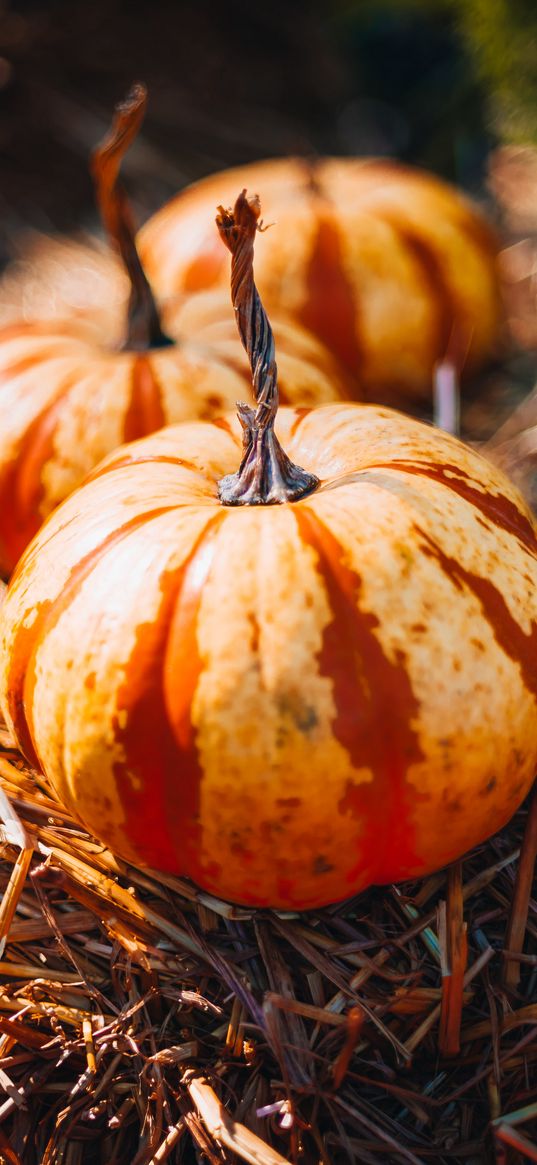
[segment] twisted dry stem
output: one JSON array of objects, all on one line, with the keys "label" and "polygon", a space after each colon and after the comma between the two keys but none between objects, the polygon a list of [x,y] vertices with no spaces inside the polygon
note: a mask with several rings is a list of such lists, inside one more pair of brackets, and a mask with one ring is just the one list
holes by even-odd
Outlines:
[{"label": "twisted dry stem", "polygon": [[220,236],[232,255],[231,294],[241,340],[250,361],[256,410],[243,403],[238,404],[238,415],[243,431],[243,456],[238,472],[222,478],[219,484],[219,497],[223,504],[232,505],[278,504],[296,500],[312,492],[319,485],[318,477],[291,463],[273,431],[279,400],[273,333],[254,282],[253,269],[254,239],[259,228],[260,204],[257,196],[247,200],[245,189],[237,198],[233,211],[219,207],[216,221]]},{"label": "twisted dry stem", "polygon": [[162,330],[159,315],[151,289],[140,260],[135,243],[135,225],[126,192],[118,180],[120,167],[124,155],[137,135],[145,113],[147,102],[147,90],[143,84],[135,84],[124,101],[117,106],[111,128],[91,157],[91,170],[95,185],[97,201],[103,222],[112,243],[119,251],[130,280],[131,287],[128,311],[127,336],[124,349],[142,351],[173,343]]}]

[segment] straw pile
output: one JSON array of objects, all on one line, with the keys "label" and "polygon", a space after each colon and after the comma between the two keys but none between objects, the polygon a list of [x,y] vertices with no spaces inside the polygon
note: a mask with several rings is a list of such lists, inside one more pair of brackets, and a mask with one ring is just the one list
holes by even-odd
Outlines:
[{"label": "straw pile", "polygon": [[158,1165],[162,1162],[249,1162],[253,1165],[368,1163],[463,1163],[537,1161],[535,1084],[537,1056],[537,902],[530,897],[537,842],[537,798],[535,794],[504,831],[459,863],[419,883],[373,889],[342,905],[300,916],[248,910],[214,900],[180,879],[128,867],[92,840],[51,796],[42,778],[27,766],[3,725],[0,729],[0,787],[2,826],[0,934],[0,1160],[10,1165]]}]

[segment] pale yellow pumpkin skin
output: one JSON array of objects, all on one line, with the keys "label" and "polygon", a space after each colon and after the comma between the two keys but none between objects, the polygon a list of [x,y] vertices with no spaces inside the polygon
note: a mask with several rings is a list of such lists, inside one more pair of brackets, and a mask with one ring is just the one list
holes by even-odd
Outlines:
[{"label": "pale yellow pumpkin skin", "polygon": [[514,487],[497,469],[453,438],[386,409],[342,403],[313,410],[280,410],[276,432],[292,460],[321,477],[321,488],[293,505],[222,508],[217,497],[217,480],[238,467],[241,431],[236,419],[171,427],[116,452],[49,518],[21,561],[8,588],[1,620],[0,683],[4,713],[24,752],[38,761],[57,794],[100,839],[130,861],[183,874],[224,898],[257,905],[311,907],[345,898],[368,885],[425,874],[457,857],[506,823],[531,786],[537,762],[537,538],[532,516]]},{"label": "pale yellow pumpkin skin", "polygon": [[[162,305],[162,324],[174,344],[141,352],[114,350],[103,341],[120,335],[127,307],[116,296],[118,286],[112,282],[107,332],[101,344],[98,340],[99,311],[90,302],[80,314],[62,320],[14,323],[0,331],[0,573],[7,576],[46,515],[81,482],[100,460],[124,442],[137,439],[169,423],[211,417],[228,410],[250,393],[251,375],[246,356],[237,341],[236,326],[227,289],[171,300]],[[347,396],[346,379],[329,352],[307,331],[276,315],[274,319],[282,400],[294,404],[319,404]],[[99,260],[88,249],[95,267]]]},{"label": "pale yellow pumpkin skin", "polygon": [[256,280],[266,308],[282,310],[313,331],[355,377],[360,389],[359,399],[389,399],[394,403],[430,398],[433,366],[449,352],[470,373],[498,350],[501,318],[496,238],[480,212],[459,191],[425,172],[382,159],[326,158],[311,162],[299,159],[269,160],[215,174],[184,190],[147,222],[138,235],[139,251],[150,281],[161,297],[229,283],[229,259],[213,227],[215,205],[232,206],[241,188],[261,196],[265,224],[274,224],[256,239]]}]

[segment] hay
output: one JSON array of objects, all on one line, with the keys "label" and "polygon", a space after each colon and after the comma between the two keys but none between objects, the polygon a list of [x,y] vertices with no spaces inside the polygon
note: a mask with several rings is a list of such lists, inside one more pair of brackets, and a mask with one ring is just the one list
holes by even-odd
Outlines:
[{"label": "hay", "polygon": [[253,1165],[368,1163],[460,1163],[536,1161],[537,967],[537,902],[530,897],[537,841],[537,794],[503,831],[455,865],[418,883],[372,889],[347,903],[299,916],[230,906],[198,891],[185,880],[129,867],[93,841],[51,796],[42,778],[28,768],[3,726],[0,730],[0,769],[2,833],[0,940],[0,1160],[8,1165],[154,1165],[164,1162],[249,1162]]}]

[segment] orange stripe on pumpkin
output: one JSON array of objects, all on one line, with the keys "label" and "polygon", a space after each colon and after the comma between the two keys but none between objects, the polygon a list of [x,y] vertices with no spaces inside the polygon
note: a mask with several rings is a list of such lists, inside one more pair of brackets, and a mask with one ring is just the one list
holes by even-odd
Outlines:
[{"label": "orange stripe on pumpkin", "polygon": [[434,321],[433,326],[436,333],[431,347],[433,357],[442,358],[447,352],[454,325],[463,326],[463,311],[449,283],[446,272],[433,247],[426,237],[413,230],[403,221],[394,222],[386,215],[382,215],[382,221],[386,222],[397,234],[401,242],[416,262],[420,270],[429,302],[434,312]]},{"label": "orange stripe on pumpkin", "polygon": [[336,220],[324,210],[318,219],[317,234],[312,244],[311,256],[305,272],[306,283],[305,302],[296,315],[302,323],[330,348],[342,363],[356,375],[360,370],[363,355],[358,336],[358,312],[359,308],[352,285],[347,277],[343,261],[343,242]]},{"label": "orange stripe on pumpkin", "polygon": [[501,494],[493,494],[472,484],[472,478],[457,464],[399,459],[394,459],[388,462],[376,462],[368,465],[367,469],[385,468],[425,477],[437,481],[451,490],[477,508],[493,525],[515,537],[531,552],[537,552],[537,533],[531,521],[518,507],[515,502]]},{"label": "orange stripe on pumpkin", "polygon": [[441,568],[459,590],[466,586],[476,597],[499,645],[508,657],[518,664],[526,687],[537,700],[537,622],[532,622],[530,632],[526,634],[510,613],[504,598],[496,587],[490,580],[469,571],[462,566],[458,560],[446,554],[430,536],[416,524],[416,532],[422,540],[422,552],[437,561]]},{"label": "orange stripe on pumpkin", "polygon": [[311,407],[300,406],[295,409],[295,419],[292,424],[289,431],[289,436],[290,438],[294,436],[304,420],[312,411]]},{"label": "orange stripe on pumpkin", "polygon": [[40,505],[44,497],[43,468],[53,455],[54,447],[54,436],[59,413],[64,406],[65,397],[76,384],[78,378],[70,376],[63,383],[51,402],[36,416],[23,434],[14,458],[0,470],[0,572],[8,574],[42,523],[43,516],[40,512]]},{"label": "orange stripe on pumpkin", "polygon": [[[11,647],[10,662],[6,685],[8,708],[17,739],[24,754],[32,764],[40,765],[35,746],[32,720],[33,702],[36,679],[35,668],[37,652],[46,635],[50,633],[90,573],[107,551],[141,525],[176,507],[164,506],[134,517],[105,538],[74,566],[59,595],[54,599],[45,601],[25,611],[21,618]],[[30,626],[25,623],[33,612],[35,616]]]},{"label": "orange stripe on pumpkin", "polygon": [[161,392],[161,387],[155,372],[153,362],[150,355],[137,355],[133,357],[131,399],[125,418],[124,427],[124,441],[129,442],[147,435],[163,427],[167,421],[163,406]]},{"label": "orange stripe on pumpkin", "polygon": [[[29,354],[6,365],[0,366],[0,383],[9,383],[15,377],[35,367],[42,372],[42,365],[48,361],[64,356],[66,337],[58,337],[64,343],[64,351],[57,347],[37,347]],[[4,333],[0,333],[0,341],[10,338]],[[20,335],[28,334],[21,329]],[[18,335],[17,330],[15,330],[15,337]],[[48,331],[50,337],[50,327]]]},{"label": "orange stripe on pumpkin", "polygon": [[371,769],[373,781],[358,783],[349,778],[346,791],[338,807],[341,814],[351,814],[356,818],[359,832],[357,864],[348,874],[349,888],[358,874],[361,881],[391,881],[390,850],[397,854],[397,877],[404,877],[405,870],[415,871],[420,865],[410,813],[419,798],[414,787],[406,786],[406,774],[408,767],[424,759],[419,739],[413,724],[420,716],[420,704],[412,689],[404,654],[398,651],[393,661],[384,653],[377,629],[381,625],[376,615],[360,608],[362,585],[360,576],[346,565],[344,548],[309,506],[299,505],[294,510],[302,540],[314,549],[317,557],[317,569],[323,581],[333,618],[325,628],[319,661],[320,673],[332,681],[336,713],[333,724],[334,735],[347,751],[353,767]]},{"label": "orange stripe on pumpkin", "polygon": [[168,464],[194,472],[199,473],[203,473],[199,466],[192,462],[181,458],[163,454],[145,455],[126,454],[118,458],[103,466],[100,466],[90,474],[85,477],[85,482],[91,481],[113,471],[136,465],[154,463],[161,463]]},{"label": "orange stripe on pumpkin", "polygon": [[[162,600],[156,618],[138,628],[136,645],[126,666],[124,682],[118,692],[116,739],[125,752],[125,760],[115,765],[114,771],[126,820],[124,830],[134,852],[139,847],[144,863],[175,872],[181,865],[193,878],[200,871],[199,818],[199,789],[203,774],[198,755],[191,717],[191,704],[202,667],[197,647],[196,626],[202,590],[212,562],[214,534],[225,515],[219,512],[207,521],[186,561],[177,569],[164,572],[160,581]],[[163,836],[163,822],[167,823],[167,835]]]},{"label": "orange stripe on pumpkin", "polygon": [[221,245],[215,229],[213,238],[207,235],[199,247],[197,255],[185,269],[181,282],[182,289],[189,293],[207,290],[220,282],[224,266],[228,258]]}]

